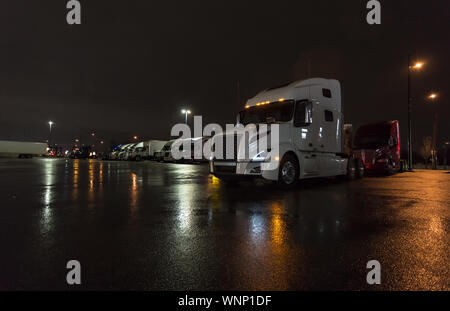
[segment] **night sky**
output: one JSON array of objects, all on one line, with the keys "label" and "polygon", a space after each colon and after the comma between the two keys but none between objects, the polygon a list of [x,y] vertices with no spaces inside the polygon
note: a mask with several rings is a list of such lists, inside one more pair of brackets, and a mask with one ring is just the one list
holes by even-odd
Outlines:
[{"label": "night sky", "polygon": [[[366,24],[366,0],[250,1],[132,1],[82,0],[82,25],[66,24],[66,0],[42,1],[2,0],[0,6],[0,139],[44,141],[48,136],[47,120],[55,121],[53,139],[61,144],[85,137],[93,130],[106,141],[124,141],[132,137],[169,139],[172,124],[185,121],[180,111],[185,106],[204,118],[204,123],[215,122],[222,124],[234,122],[236,113],[243,108],[245,100],[265,88],[308,77],[336,78],[343,83],[345,121],[356,126],[373,121],[398,119],[401,123],[402,143],[406,143],[407,93],[407,53],[426,64],[423,70],[412,75],[413,123],[415,150],[424,136],[432,135],[432,117],[435,108],[439,113],[438,143],[450,140],[449,74],[450,70],[450,2],[446,0],[420,1],[382,0],[382,25]],[[429,102],[426,97],[432,90],[439,94],[437,105]]]}]

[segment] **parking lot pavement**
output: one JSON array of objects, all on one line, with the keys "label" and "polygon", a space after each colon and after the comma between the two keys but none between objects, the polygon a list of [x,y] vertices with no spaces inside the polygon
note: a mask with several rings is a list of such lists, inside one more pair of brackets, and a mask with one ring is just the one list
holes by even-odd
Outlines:
[{"label": "parking lot pavement", "polygon": [[[450,172],[419,170],[387,177],[370,177],[351,182],[329,179],[303,181],[293,191],[283,191],[264,181],[245,182],[230,187],[209,175],[207,165],[166,164],[151,162],[119,162],[90,160],[36,159],[29,160],[1,159],[0,164],[0,196],[1,200],[0,235],[0,289],[132,289],[155,290],[238,290],[379,289],[414,290],[449,289],[450,219]],[[81,264],[81,285],[66,285],[66,262],[76,258]],[[366,263],[373,258],[381,263],[381,285],[367,285],[366,280]]]}]

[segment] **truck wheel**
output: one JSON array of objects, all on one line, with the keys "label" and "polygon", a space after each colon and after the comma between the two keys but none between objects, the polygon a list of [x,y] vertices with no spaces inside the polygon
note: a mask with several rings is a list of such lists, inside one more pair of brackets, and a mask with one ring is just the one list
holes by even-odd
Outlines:
[{"label": "truck wheel", "polygon": [[356,177],[359,178],[363,178],[364,176],[365,171],[364,164],[362,160],[362,159],[359,158],[354,160],[356,160]]},{"label": "truck wheel", "polygon": [[281,188],[285,189],[289,189],[294,188],[299,178],[299,165],[296,157],[291,154],[286,154],[282,159],[280,163],[278,180],[278,184]]},{"label": "truck wheel", "polygon": [[356,179],[357,175],[356,168],[356,163],[355,159],[349,158],[348,161],[347,170],[347,174],[346,176],[348,180],[352,180]]}]

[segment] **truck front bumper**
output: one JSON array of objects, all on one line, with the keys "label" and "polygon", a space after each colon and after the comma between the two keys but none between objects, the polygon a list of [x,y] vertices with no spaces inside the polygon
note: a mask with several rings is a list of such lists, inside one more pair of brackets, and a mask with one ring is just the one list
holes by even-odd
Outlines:
[{"label": "truck front bumper", "polygon": [[231,174],[244,175],[261,176],[261,163],[255,162],[247,162],[225,161],[210,161],[210,173],[215,174]]},{"label": "truck front bumper", "polygon": [[263,170],[261,169],[263,162],[251,162],[221,161],[210,161],[210,173],[218,177],[223,176],[228,176],[235,175],[243,177],[262,177],[266,179],[273,180],[277,180],[278,176],[278,167],[273,170]]}]

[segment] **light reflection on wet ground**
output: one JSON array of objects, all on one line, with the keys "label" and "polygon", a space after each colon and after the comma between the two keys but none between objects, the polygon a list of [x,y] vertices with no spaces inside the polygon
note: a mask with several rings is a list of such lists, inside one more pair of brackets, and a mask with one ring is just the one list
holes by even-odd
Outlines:
[{"label": "light reflection on wet ground", "polygon": [[237,289],[241,290],[372,289],[366,283],[366,261],[377,258],[382,266],[382,285],[374,289],[449,289],[449,240],[450,174],[440,171],[419,171],[387,177],[371,177],[351,183],[334,179],[326,179],[301,182],[297,189],[287,192],[275,189],[271,183],[260,181],[242,183],[236,186],[225,186],[218,179],[208,175],[208,168],[204,165],[181,165],[146,162],[142,163],[55,159],[10,160],[1,159],[0,164],[0,194],[1,198],[0,237],[3,252],[0,261],[0,289],[65,289],[65,262],[76,258],[83,266],[83,289],[135,289],[192,290]]}]

